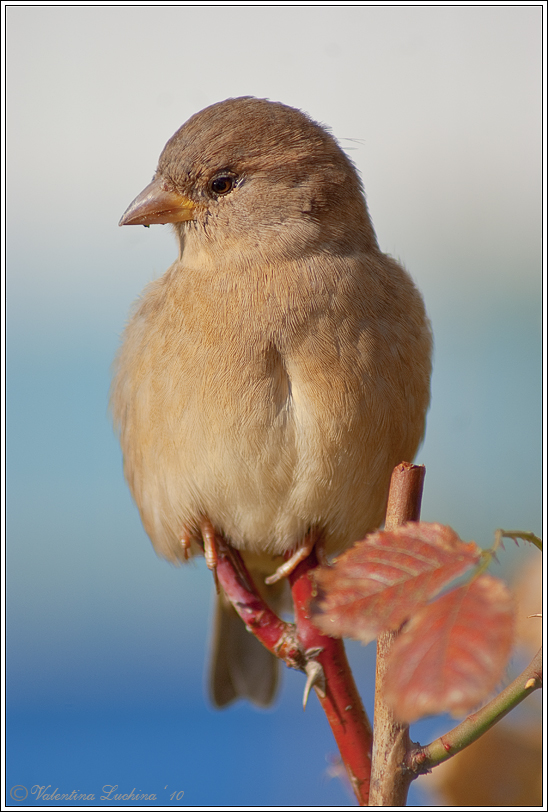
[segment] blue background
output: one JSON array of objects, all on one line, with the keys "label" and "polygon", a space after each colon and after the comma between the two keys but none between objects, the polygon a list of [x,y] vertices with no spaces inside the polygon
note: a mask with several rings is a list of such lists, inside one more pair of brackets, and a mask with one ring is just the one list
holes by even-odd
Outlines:
[{"label": "blue background", "polygon": [[[163,273],[177,255],[169,227],[117,229],[117,222],[129,202],[150,181],[163,143],[193,112],[228,96],[255,94],[297,106],[330,126],[361,171],[380,245],[407,265],[424,294],[436,337],[433,395],[426,440],[416,460],[427,465],[423,519],[452,525],[461,537],[487,547],[499,525],[541,531],[541,7],[434,7],[204,7],[177,6],[10,6],[7,10],[7,500],[7,787],[26,786],[29,806],[42,804],[30,791],[36,785],[94,794],[98,806],[104,784],[157,796],[159,805],[346,805],[355,803],[333,767],[337,750],[315,697],[302,712],[303,676],[286,671],[281,695],[274,709],[260,713],[242,703],[221,713],[211,710],[203,688],[213,587],[203,562],[177,569],[155,557],[123,480],[120,452],[107,414],[110,367],[130,306],[147,281]],[[365,703],[371,711],[374,648],[350,644],[350,655]],[[438,719],[412,726],[411,737],[424,743],[454,723]],[[510,576],[527,552],[508,548],[500,563]],[[427,781],[412,786],[410,803],[428,803]],[[182,791],[183,801],[170,801],[171,794]]]}]

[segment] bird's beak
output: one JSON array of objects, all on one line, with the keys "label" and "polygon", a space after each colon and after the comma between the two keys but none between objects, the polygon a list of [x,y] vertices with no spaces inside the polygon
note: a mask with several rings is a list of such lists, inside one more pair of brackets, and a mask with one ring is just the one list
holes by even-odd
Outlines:
[{"label": "bird's beak", "polygon": [[186,197],[173,190],[162,177],[157,177],[132,201],[119,222],[119,226],[128,225],[139,225],[164,224],[188,221],[194,219],[194,211],[197,205]]}]

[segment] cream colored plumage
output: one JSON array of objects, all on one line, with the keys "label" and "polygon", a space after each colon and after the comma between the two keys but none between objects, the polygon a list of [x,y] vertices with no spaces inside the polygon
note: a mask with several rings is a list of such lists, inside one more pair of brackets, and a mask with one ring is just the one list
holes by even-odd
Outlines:
[{"label": "cream colored plumage", "polygon": [[[147,287],[124,334],[113,384],[112,408],[120,433],[126,476],[147,531],[158,553],[173,561],[186,559],[181,539],[199,535],[202,520],[207,519],[237,548],[256,557],[254,570],[274,571],[281,560],[272,558],[298,547],[311,526],[323,529],[327,553],[337,552],[382,523],[391,471],[396,463],[412,459],[422,438],[429,399],[431,335],[422,300],[405,269],[379,250],[356,170],[329,133],[296,109],[264,100],[247,97],[220,102],[193,116],[165,145],[153,183],[130,205],[120,224],[173,222],[180,244],[179,258],[162,278]],[[228,701],[240,692],[260,703],[269,702],[273,690],[253,689],[261,674],[252,676],[250,685],[228,690]]]}]

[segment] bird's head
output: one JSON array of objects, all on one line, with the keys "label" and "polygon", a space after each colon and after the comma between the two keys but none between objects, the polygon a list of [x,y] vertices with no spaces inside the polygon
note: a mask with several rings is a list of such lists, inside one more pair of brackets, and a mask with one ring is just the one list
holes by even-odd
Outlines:
[{"label": "bird's head", "polygon": [[120,221],[120,225],[173,223],[183,246],[186,240],[199,239],[201,249],[226,252],[231,244],[238,245],[238,250],[269,251],[290,258],[293,252],[301,257],[308,251],[329,248],[330,243],[337,252],[346,244],[349,250],[366,249],[376,243],[357,171],[331,134],[299,110],[282,104],[252,97],[241,97],[217,103],[192,116],[168,141],[163,151],[153,180],[130,205]]}]

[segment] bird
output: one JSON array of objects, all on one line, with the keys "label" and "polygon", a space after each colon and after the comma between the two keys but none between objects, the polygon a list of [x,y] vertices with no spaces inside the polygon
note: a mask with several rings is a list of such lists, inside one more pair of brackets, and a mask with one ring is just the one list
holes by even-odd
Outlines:
[{"label": "bird", "polygon": [[[145,529],[158,555],[177,565],[210,548],[215,532],[240,552],[264,598],[277,610],[286,601],[285,576],[309,551],[305,541],[312,530],[321,535],[324,557],[335,555],[383,524],[391,472],[400,461],[413,459],[423,439],[430,396],[432,333],[422,296],[404,266],[380,250],[357,169],[328,129],[297,108],[263,98],[244,96],[216,102],[190,117],[165,144],[152,180],[127,208],[118,225],[172,224],[179,248],[178,257],[164,275],[147,285],[124,330],[114,366],[110,403],[123,454],[125,475]],[[262,708],[274,702],[278,680],[276,660],[248,631],[220,590],[215,616],[210,693],[214,706],[221,708],[241,697]]]}]

